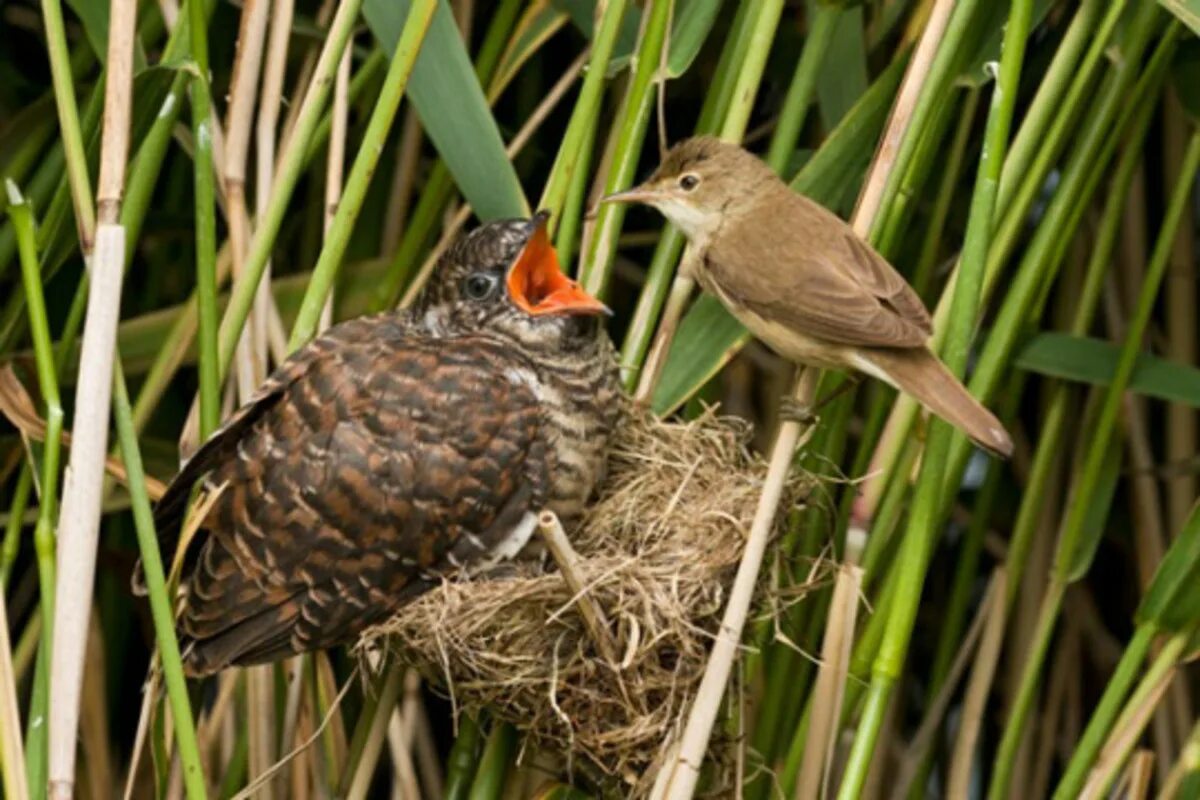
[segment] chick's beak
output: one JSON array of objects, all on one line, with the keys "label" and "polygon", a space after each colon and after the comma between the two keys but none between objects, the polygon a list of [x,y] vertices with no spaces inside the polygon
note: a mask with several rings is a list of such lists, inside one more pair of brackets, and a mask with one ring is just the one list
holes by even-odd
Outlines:
[{"label": "chick's beak", "polygon": [[577,283],[563,274],[548,236],[546,215],[536,217],[536,227],[509,271],[506,282],[509,295],[515,304],[530,315],[564,314],[573,315],[612,314],[608,307],[583,290]]},{"label": "chick's beak", "polygon": [[600,199],[599,203],[638,203],[651,204],[661,198],[661,193],[645,184],[627,190],[607,195]]}]

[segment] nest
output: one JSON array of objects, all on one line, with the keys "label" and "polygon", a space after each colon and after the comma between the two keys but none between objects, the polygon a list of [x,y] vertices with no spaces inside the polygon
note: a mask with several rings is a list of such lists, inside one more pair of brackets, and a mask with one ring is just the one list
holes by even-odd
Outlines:
[{"label": "nest", "polygon": [[[444,581],[367,634],[368,641],[386,639],[395,652],[448,694],[459,710],[487,709],[492,718],[510,722],[525,733],[527,743],[567,754],[575,767],[602,783],[621,782],[624,796],[647,791],[665,740],[681,724],[699,684],[760,494],[767,464],[748,450],[749,425],[709,413],[689,423],[664,422],[643,414],[632,414],[618,432],[599,500],[567,535],[578,554],[577,575],[611,632],[610,658],[603,656],[580,611],[580,600],[551,560],[513,563],[502,576]],[[807,495],[813,480],[794,473],[785,489],[777,527]],[[763,578],[759,586],[760,600],[769,579]]]}]

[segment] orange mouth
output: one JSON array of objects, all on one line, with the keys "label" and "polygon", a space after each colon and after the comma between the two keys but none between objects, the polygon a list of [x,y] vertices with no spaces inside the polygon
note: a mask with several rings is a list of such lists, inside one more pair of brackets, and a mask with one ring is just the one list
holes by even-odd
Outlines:
[{"label": "orange mouth", "polygon": [[548,236],[547,227],[548,215],[539,213],[536,218],[536,228],[517,258],[507,277],[508,294],[516,304],[527,313],[534,316],[553,314],[611,314],[606,306],[586,292],[575,282],[563,274]]}]

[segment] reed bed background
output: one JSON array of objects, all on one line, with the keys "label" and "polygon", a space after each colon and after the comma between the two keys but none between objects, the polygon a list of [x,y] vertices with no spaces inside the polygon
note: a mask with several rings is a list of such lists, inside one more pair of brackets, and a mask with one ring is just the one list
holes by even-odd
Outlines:
[{"label": "reed bed background", "polygon": [[[710,788],[697,760],[713,733],[737,744],[740,797],[1200,797],[1200,730],[1194,657],[1200,620],[1200,513],[1197,509],[1197,224],[1200,220],[1200,3],[1195,0],[875,0],[868,2],[545,0],[212,0],[9,0],[0,7],[0,400],[0,763],[5,797],[318,797],[577,798],[621,795],[569,767],[571,753],[526,746],[515,727],[463,714],[397,664],[337,652],[227,673],[200,686],[185,684],[172,631],[169,554],[158,553],[150,507],[180,461],[285,356],[328,323],[410,300],[446,241],[476,220],[551,210],[559,258],[617,310],[611,325],[627,387],[660,413],[695,417],[707,403],[750,419],[773,465],[727,617],[745,636],[714,646],[704,688],[663,745],[669,757],[655,796],[687,797]],[[745,142],[796,188],[848,217],[936,308],[938,347],[1016,435],[1012,461],[990,460],[945,426],[918,421],[913,405],[869,380],[836,397],[808,432],[776,419],[794,372],[676,273],[683,237],[651,212],[593,203],[647,174],[664,145],[697,131]],[[765,547],[780,478],[790,466],[833,477],[779,540]],[[775,614],[749,600],[762,561],[780,596],[806,583],[814,558],[837,564],[837,580]],[[144,557],[151,602],[130,596],[130,569]],[[845,380],[826,374],[799,387],[826,397]]]}]

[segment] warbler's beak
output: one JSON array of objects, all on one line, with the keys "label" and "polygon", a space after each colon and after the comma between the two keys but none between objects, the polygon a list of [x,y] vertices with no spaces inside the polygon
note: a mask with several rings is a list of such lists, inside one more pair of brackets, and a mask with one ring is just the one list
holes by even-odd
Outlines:
[{"label": "warbler's beak", "polygon": [[661,198],[661,193],[643,184],[624,191],[606,195],[599,200],[600,203],[637,203],[652,204]]},{"label": "warbler's beak", "polygon": [[574,281],[563,274],[548,236],[547,223],[550,215],[540,211],[535,217],[536,227],[509,271],[506,282],[509,295],[514,302],[527,313],[534,316],[553,314],[584,315],[613,313],[605,305],[586,292]]}]

